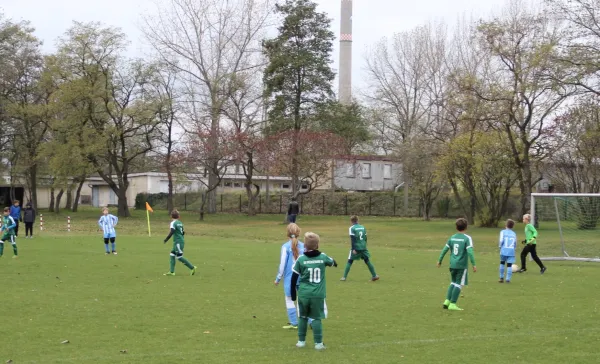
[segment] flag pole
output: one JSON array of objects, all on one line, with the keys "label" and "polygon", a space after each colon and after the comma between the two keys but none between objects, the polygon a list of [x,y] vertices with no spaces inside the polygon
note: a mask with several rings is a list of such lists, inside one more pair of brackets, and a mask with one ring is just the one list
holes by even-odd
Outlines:
[{"label": "flag pole", "polygon": [[149,237],[151,237],[151,229],[150,225],[149,210],[146,210],[147,214],[147,218],[148,230]]}]

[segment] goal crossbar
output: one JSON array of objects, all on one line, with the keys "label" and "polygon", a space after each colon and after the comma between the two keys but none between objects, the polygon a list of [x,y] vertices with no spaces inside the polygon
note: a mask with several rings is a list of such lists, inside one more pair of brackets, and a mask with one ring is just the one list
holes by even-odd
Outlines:
[{"label": "goal crossbar", "polygon": [[600,262],[600,257],[591,258],[570,256],[565,245],[565,237],[563,233],[563,227],[562,227],[557,199],[561,198],[578,197],[595,197],[600,199],[600,193],[531,193],[531,221],[533,224],[536,220],[536,198],[545,197],[549,197],[553,198],[553,205],[559,232],[562,252],[563,256],[556,256],[540,257],[541,260],[550,261],[568,261],[591,262]]}]

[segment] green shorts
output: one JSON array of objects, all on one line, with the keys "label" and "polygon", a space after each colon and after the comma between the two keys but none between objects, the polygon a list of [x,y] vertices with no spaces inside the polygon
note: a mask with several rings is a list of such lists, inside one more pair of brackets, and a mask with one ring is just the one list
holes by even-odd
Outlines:
[{"label": "green shorts", "polygon": [[180,243],[174,242],[173,241],[173,246],[172,248],[171,255],[179,257],[184,255],[183,254],[185,243],[183,242],[178,242]]},{"label": "green shorts", "polygon": [[301,318],[322,319],[326,319],[325,304],[325,299],[321,298],[306,298],[298,297],[298,313]]},{"label": "green shorts", "polygon": [[451,282],[459,285],[464,286],[468,285],[468,269],[458,269],[450,268]]},{"label": "green shorts", "polygon": [[351,249],[348,259],[351,260],[359,260],[361,259],[367,261],[370,259],[370,254],[368,250],[366,250],[356,251],[356,254],[353,254],[353,252]]},{"label": "green shorts", "polygon": [[13,234],[8,233],[4,233],[2,236],[1,241],[4,242],[8,241],[12,244],[15,244],[15,235]]}]

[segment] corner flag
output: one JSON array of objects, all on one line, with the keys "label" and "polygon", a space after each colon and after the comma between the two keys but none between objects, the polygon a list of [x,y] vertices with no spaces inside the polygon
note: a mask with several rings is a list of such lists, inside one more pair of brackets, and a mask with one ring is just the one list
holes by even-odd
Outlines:
[{"label": "corner flag", "polygon": [[147,219],[148,229],[149,237],[151,237],[151,231],[149,215],[150,212],[153,212],[153,210],[151,206],[150,206],[148,202],[146,202]]}]

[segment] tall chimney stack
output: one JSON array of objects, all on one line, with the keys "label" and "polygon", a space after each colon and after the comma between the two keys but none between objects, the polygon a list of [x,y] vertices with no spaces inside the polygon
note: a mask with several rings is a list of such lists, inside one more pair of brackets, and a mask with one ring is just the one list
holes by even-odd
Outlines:
[{"label": "tall chimney stack", "polygon": [[341,17],[340,36],[339,79],[339,101],[344,104],[350,104],[352,100],[352,82],[351,78],[352,66],[352,20],[353,0],[341,0]]}]

